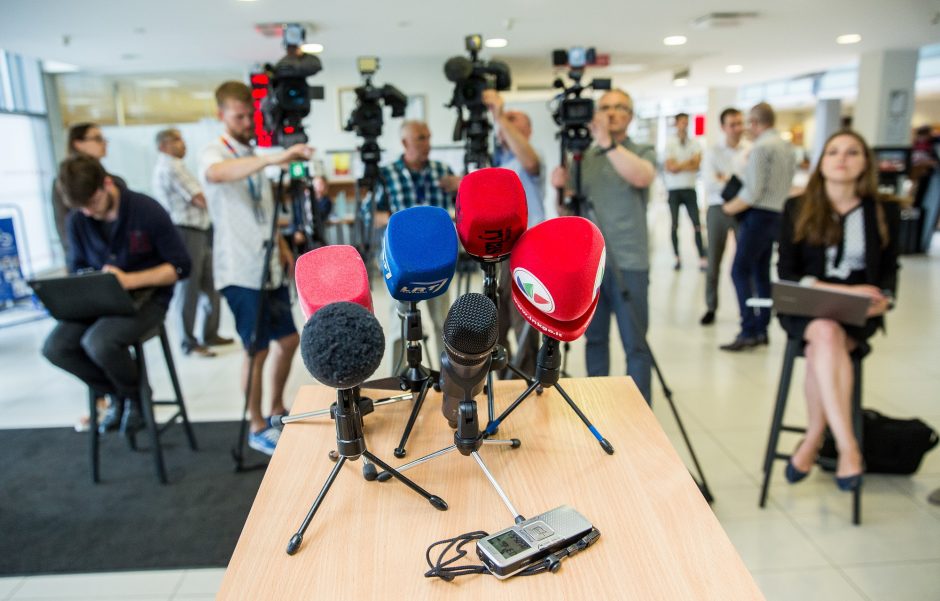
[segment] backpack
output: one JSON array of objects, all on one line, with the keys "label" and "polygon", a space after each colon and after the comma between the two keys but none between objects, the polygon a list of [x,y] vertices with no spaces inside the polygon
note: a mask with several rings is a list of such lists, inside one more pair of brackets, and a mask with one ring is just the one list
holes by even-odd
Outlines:
[{"label": "backpack", "polygon": [[[899,419],[888,417],[872,409],[864,409],[863,414],[863,455],[866,473],[905,474],[913,474],[919,467],[924,455],[938,445],[938,433],[920,419]],[[828,429],[819,454],[824,468],[834,472],[837,455],[835,441]]]}]

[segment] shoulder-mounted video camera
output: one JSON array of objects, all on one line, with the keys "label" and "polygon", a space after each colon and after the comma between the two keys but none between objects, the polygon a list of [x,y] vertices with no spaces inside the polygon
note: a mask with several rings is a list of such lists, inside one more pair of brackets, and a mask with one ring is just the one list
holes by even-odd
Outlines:
[{"label": "shoulder-mounted video camera", "polygon": [[324,96],[323,86],[309,86],[306,79],[322,70],[321,62],[316,56],[304,53],[301,49],[305,36],[304,26],[297,24],[284,25],[283,38],[288,53],[274,65],[266,64],[264,68],[268,78],[268,91],[261,104],[265,130],[271,132],[274,144],[285,147],[300,143],[305,143],[308,139],[301,121],[310,113],[312,100],[322,100]]}]

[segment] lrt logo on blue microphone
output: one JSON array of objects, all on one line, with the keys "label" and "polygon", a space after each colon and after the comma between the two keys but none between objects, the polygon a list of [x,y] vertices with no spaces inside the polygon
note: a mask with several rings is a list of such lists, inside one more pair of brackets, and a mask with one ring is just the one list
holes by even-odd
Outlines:
[{"label": "lrt logo on blue microphone", "polygon": [[410,287],[407,285],[403,285],[400,290],[400,293],[405,294],[431,294],[439,292],[446,286],[449,281],[449,277],[441,280],[430,282],[414,282]]}]

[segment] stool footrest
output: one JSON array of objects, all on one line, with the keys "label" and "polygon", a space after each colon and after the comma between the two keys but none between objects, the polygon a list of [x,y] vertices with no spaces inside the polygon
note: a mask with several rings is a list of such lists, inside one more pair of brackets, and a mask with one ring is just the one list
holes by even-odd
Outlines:
[{"label": "stool footrest", "polygon": [[806,433],[806,428],[802,427],[782,425],[779,430],[790,432],[801,433]]}]

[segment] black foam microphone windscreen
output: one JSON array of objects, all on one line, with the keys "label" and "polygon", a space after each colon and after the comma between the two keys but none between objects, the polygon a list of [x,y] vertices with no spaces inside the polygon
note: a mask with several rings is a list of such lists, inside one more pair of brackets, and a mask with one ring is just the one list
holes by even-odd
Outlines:
[{"label": "black foam microphone windscreen", "polygon": [[305,366],[312,376],[324,385],[342,389],[352,388],[360,384],[373,374],[381,362],[385,345],[384,335],[380,324],[371,312],[358,304],[347,302],[339,302],[324,306],[311,317],[303,328],[300,345],[300,353]]},{"label": "black foam microphone windscreen", "polygon": [[454,83],[466,80],[473,73],[473,63],[465,57],[461,56],[454,56],[447,60],[444,67],[445,75],[449,81]]}]

